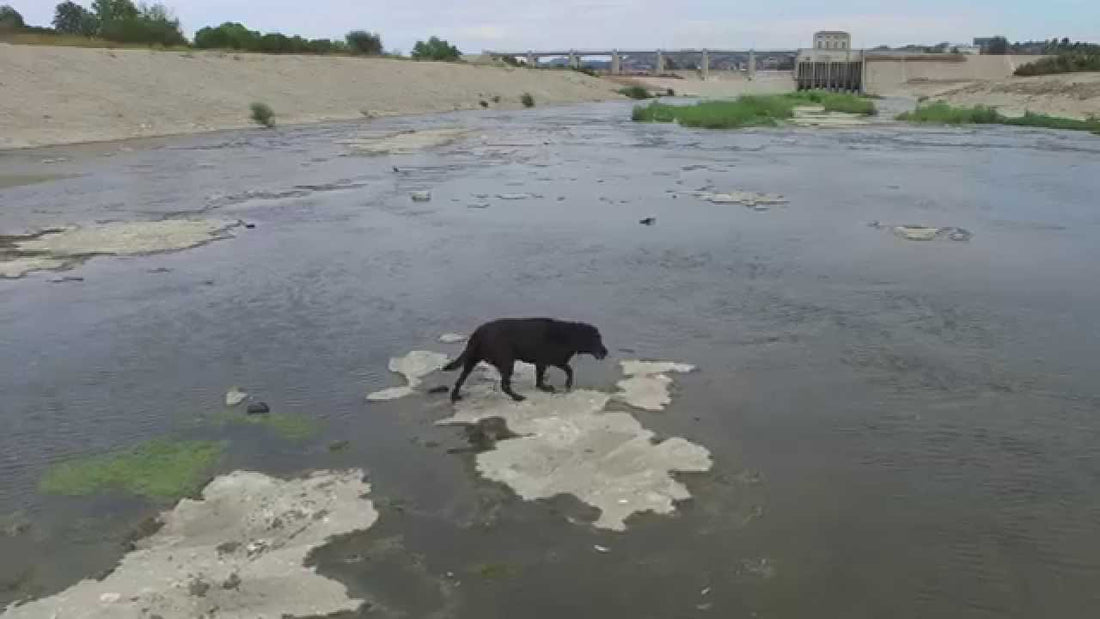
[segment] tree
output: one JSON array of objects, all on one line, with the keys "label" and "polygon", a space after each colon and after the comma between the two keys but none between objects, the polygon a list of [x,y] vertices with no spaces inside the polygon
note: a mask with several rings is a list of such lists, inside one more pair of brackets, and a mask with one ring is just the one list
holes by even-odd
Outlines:
[{"label": "tree", "polygon": [[1004,55],[1008,53],[1009,44],[1006,38],[1002,36],[992,37],[988,45],[987,53],[991,55]]},{"label": "tree", "polygon": [[433,36],[426,42],[422,41],[417,41],[410,55],[415,59],[444,61],[457,60],[461,55],[459,50],[448,42],[437,37]]},{"label": "tree", "polygon": [[0,8],[0,31],[7,30],[17,30],[25,27],[25,23],[21,14],[9,5],[2,5]]},{"label": "tree", "polygon": [[112,21],[135,20],[139,17],[139,10],[131,0],[93,0],[92,5],[92,9],[102,26]]},{"label": "tree", "polygon": [[[179,21],[173,17],[168,9],[162,3],[143,7],[139,10],[128,0],[97,0],[93,4],[99,18],[99,35],[106,39],[119,42],[153,44],[168,46],[186,45],[187,41],[182,32]],[[114,16],[105,20],[104,15]],[[135,11],[132,15],[131,8]]]},{"label": "tree", "polygon": [[52,22],[54,28],[59,33],[79,35],[90,37],[95,35],[99,26],[98,20],[94,14],[83,7],[70,1],[65,1],[55,6],[55,15]]},{"label": "tree", "polygon": [[348,47],[352,53],[367,55],[380,55],[383,51],[382,41],[380,35],[361,30],[357,30],[347,33],[345,39]]}]

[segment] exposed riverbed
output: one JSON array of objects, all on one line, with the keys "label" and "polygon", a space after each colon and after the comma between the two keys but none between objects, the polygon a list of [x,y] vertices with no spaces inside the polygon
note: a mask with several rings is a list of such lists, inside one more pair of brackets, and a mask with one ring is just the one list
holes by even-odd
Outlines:
[{"label": "exposed riverbed", "polygon": [[[291,480],[314,470],[363,471],[373,517],[327,529],[344,535],[307,555],[328,588],[339,582],[368,616],[882,617],[1093,617],[1100,602],[1100,357],[1100,242],[1099,138],[1089,135],[1003,127],[915,128],[883,121],[864,126],[716,132],[629,121],[629,103],[462,114],[0,153],[0,251],[30,252],[14,258],[52,260],[60,247],[78,257],[0,283],[0,603],[49,596],[116,567],[145,520],[172,505],[120,492],[63,497],[39,491],[51,465],[158,440],[218,441],[224,448],[211,476],[246,469]],[[578,395],[596,398],[625,433],[705,450],[708,466],[670,467],[675,508],[600,517],[609,504],[571,476],[561,495],[545,500],[531,459],[513,484],[504,483],[519,440],[538,445],[538,427],[494,437],[440,420],[482,417],[427,391],[456,377],[432,372],[400,399],[368,402],[366,394],[406,384],[389,370],[390,359],[418,349],[457,354],[462,344],[439,342],[442,333],[467,333],[489,317],[547,315],[598,324],[612,358],[576,362]],[[234,385],[311,431],[279,432],[273,424],[226,423],[226,392]],[[619,362],[638,358],[689,362],[657,385],[630,383]],[[185,242],[149,246],[146,221],[163,232],[194,225]],[[65,228],[77,241],[45,243],[34,233]],[[657,397],[664,407],[633,406],[621,392]],[[896,230],[952,230],[924,241]],[[516,390],[533,393],[530,378],[519,377]]]}]

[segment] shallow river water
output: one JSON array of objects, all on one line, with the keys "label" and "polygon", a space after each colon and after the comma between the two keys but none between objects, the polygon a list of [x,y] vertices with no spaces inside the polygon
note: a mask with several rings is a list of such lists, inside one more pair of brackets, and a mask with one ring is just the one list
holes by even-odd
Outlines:
[{"label": "shallow river water", "polygon": [[[0,518],[21,517],[30,527],[0,535],[0,604],[53,593],[114,566],[138,523],[166,506],[122,496],[57,497],[39,494],[38,482],[50,464],[166,436],[225,439],[231,445],[217,472],[246,468],[287,476],[318,468],[363,467],[382,519],[365,533],[338,540],[314,554],[317,569],[371,602],[362,615],[388,617],[1031,617],[1086,618],[1100,614],[1100,189],[1100,137],[1042,130],[913,128],[884,123],[852,128],[711,132],[629,122],[629,105],[613,103],[512,113],[486,112],[0,153],[0,235],[63,224],[193,217],[244,220],[229,239],[166,255],[94,258],[68,272],[39,272],[0,282]],[[458,352],[436,339],[496,316],[548,315],[598,324],[613,358],[577,362],[579,387],[609,388],[618,377],[614,359],[653,358],[695,363],[700,370],[677,378],[674,401],[665,412],[633,414],[662,437],[682,436],[711,450],[713,470],[678,476],[694,495],[672,515],[638,515],[618,534],[584,525],[592,510],[569,496],[529,503],[477,475],[463,430],[433,425],[451,408],[439,395],[368,404],[365,393],[395,384],[386,360],[416,348]],[[286,440],[250,427],[213,427],[196,420],[219,409],[229,385],[241,385],[279,411],[315,417],[321,432],[308,440]],[[409,154],[354,156],[345,140],[378,131],[460,126],[472,132],[457,142]],[[700,200],[693,191],[780,193],[790,202],[763,210]],[[910,241],[891,233],[900,224],[964,228],[971,240]],[[429,189],[429,203],[409,198]]]}]

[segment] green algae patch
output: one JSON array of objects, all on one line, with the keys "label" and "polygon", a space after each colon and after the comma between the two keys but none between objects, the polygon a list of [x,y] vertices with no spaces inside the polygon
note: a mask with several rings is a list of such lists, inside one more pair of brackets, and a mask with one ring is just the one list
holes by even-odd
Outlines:
[{"label": "green algae patch", "polygon": [[197,492],[207,480],[210,471],[220,458],[226,446],[223,442],[152,440],[127,450],[68,461],[52,466],[40,482],[40,490],[47,493],[71,496],[84,496],[112,490],[121,490],[151,499],[174,500]]},{"label": "green algae patch", "polygon": [[231,424],[236,425],[251,425],[265,427],[282,438],[293,441],[301,441],[311,439],[319,433],[319,423],[315,418],[304,415],[288,413],[274,413],[247,415],[233,412],[224,412],[212,415],[212,420],[219,425]]}]

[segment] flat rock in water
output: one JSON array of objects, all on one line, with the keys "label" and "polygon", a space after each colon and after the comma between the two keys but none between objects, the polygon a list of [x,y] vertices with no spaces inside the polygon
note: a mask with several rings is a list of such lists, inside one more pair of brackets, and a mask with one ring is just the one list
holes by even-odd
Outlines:
[{"label": "flat rock in water", "polygon": [[452,344],[453,343],[459,343],[467,341],[467,336],[462,334],[454,333],[445,333],[438,338],[440,342]]},{"label": "flat rock in water", "polygon": [[240,390],[239,387],[234,386],[228,390],[225,396],[225,403],[227,407],[234,407],[242,403],[248,398],[248,394]]},{"label": "flat rock in water", "polygon": [[915,241],[930,241],[935,239],[939,231],[939,228],[931,227],[907,226],[896,226],[893,230],[894,234],[905,239]]},{"label": "flat rock in water", "polygon": [[671,372],[686,373],[695,370],[695,365],[671,362],[649,361],[620,361],[625,378],[615,383],[620,390],[612,397],[633,407],[650,411],[662,411],[671,401],[669,389],[673,381],[666,374]]},{"label": "flat rock in water", "polygon": [[247,414],[251,415],[258,414],[266,414],[270,412],[270,407],[266,403],[262,402],[256,402],[248,405],[246,409]]},{"label": "flat rock in water", "polygon": [[448,356],[442,353],[430,351],[412,351],[403,357],[396,357],[391,359],[388,366],[391,371],[402,375],[405,379],[407,384],[399,387],[393,387],[373,392],[367,395],[367,400],[374,401],[393,400],[411,395],[420,383],[423,377],[442,368],[448,360]]},{"label": "flat rock in water", "polygon": [[431,200],[431,193],[428,191],[415,191],[410,194],[411,199],[415,202],[427,202]]},{"label": "flat rock in water", "polygon": [[782,195],[778,194],[752,192],[735,190],[736,191],[718,193],[714,192],[704,191],[698,192],[696,195],[700,198],[715,204],[739,204],[750,207],[754,207],[758,205],[779,204],[784,204],[788,202]]},{"label": "flat rock in water", "polygon": [[[437,423],[473,425],[487,419],[500,418],[515,437],[497,442],[492,449],[476,455],[477,470],[483,477],[509,485],[525,501],[570,494],[601,511],[594,527],[624,531],[629,515],[646,512],[665,514],[675,512],[675,502],[691,497],[686,486],[672,476],[671,472],[706,471],[713,465],[708,450],[677,436],[659,441],[629,413],[605,410],[613,394],[581,389],[562,394],[549,394],[536,391],[525,393],[527,400],[516,404],[499,392],[497,372],[481,364],[468,383],[465,399],[457,403],[454,416]],[[652,377],[657,370],[691,367],[686,364],[662,364],[650,362],[630,362],[640,377]],[[520,389],[533,384],[534,366],[517,362],[512,382]]]}]

